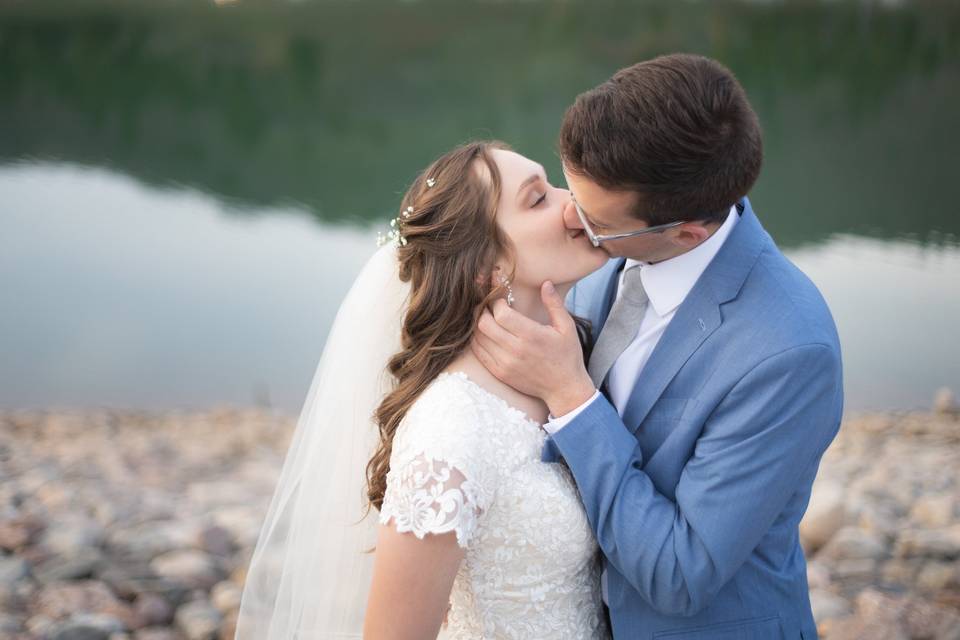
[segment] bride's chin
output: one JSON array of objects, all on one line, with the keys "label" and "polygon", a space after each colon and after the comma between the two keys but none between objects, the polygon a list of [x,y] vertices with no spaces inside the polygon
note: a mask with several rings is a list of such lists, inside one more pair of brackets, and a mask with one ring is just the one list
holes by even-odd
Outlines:
[{"label": "bride's chin", "polygon": [[580,245],[568,245],[563,251],[559,251],[556,257],[557,263],[567,265],[565,272],[562,276],[551,280],[558,289],[565,287],[569,289],[580,280],[601,268],[609,260],[609,256],[603,249],[594,247],[586,240],[586,246]]},{"label": "bride's chin", "polygon": [[602,267],[610,258],[606,251],[601,248],[597,247],[596,248],[591,245],[587,251],[584,258],[583,263],[586,267],[586,272],[580,277],[583,277]]},{"label": "bride's chin", "polygon": [[566,258],[572,261],[584,262],[588,262],[600,253],[605,253],[602,249],[594,247],[584,235],[570,240],[570,244],[568,244],[564,253]]},{"label": "bride's chin", "polygon": [[589,256],[589,260],[593,260],[595,262],[605,263],[609,256],[603,248],[599,247],[594,247],[586,237],[576,239],[580,243],[577,248],[581,251],[584,256]]},{"label": "bride's chin", "polygon": [[579,269],[572,273],[568,271],[558,278],[550,280],[561,295],[564,295],[571,289],[582,279],[595,271],[600,267],[592,267]]}]

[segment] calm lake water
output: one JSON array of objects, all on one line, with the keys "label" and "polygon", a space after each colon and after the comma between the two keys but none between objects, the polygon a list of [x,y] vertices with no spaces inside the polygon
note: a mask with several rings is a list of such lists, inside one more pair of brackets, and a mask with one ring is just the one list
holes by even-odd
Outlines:
[{"label": "calm lake water", "polygon": [[558,182],[555,136],[564,110],[578,93],[606,79],[615,69],[661,53],[685,49],[715,57],[729,65],[745,85],[765,129],[765,165],[751,198],[761,220],[787,254],[820,286],[837,320],[844,350],[848,410],[925,407],[941,385],[960,390],[960,177],[960,9],[945,3],[886,7],[870,4],[645,3],[621,8],[598,3],[211,4],[129,2],[1,6],[0,20],[0,407],[109,406],[159,409],[259,403],[295,413],[303,400],[336,308],[415,173],[435,156],[465,139],[495,136],[543,163]]}]

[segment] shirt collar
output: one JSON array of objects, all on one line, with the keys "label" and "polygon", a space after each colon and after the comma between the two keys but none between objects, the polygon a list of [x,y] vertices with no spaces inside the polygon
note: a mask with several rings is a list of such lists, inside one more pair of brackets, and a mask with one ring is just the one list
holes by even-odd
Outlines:
[{"label": "shirt collar", "polygon": [[673,311],[683,302],[725,241],[738,221],[739,216],[734,204],[723,224],[706,240],[689,251],[664,261],[653,264],[627,258],[623,271],[639,264],[641,270],[641,280],[651,305],[659,316],[663,316]]}]

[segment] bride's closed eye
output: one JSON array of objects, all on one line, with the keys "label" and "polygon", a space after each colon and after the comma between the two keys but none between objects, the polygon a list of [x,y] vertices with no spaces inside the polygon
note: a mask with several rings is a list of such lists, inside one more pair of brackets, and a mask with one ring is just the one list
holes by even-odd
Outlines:
[{"label": "bride's closed eye", "polygon": [[546,185],[546,187],[541,195],[533,202],[532,206],[533,208],[537,207],[546,201],[550,190],[552,186],[549,181],[545,178],[540,178],[541,182]]}]

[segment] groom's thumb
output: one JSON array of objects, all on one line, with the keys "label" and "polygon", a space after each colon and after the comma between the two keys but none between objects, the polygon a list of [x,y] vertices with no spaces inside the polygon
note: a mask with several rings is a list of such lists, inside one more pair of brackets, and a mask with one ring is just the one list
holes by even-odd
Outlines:
[{"label": "groom's thumb", "polygon": [[544,282],[541,288],[541,297],[550,317],[551,325],[558,329],[564,328],[571,319],[564,305],[564,301],[550,280]]}]

